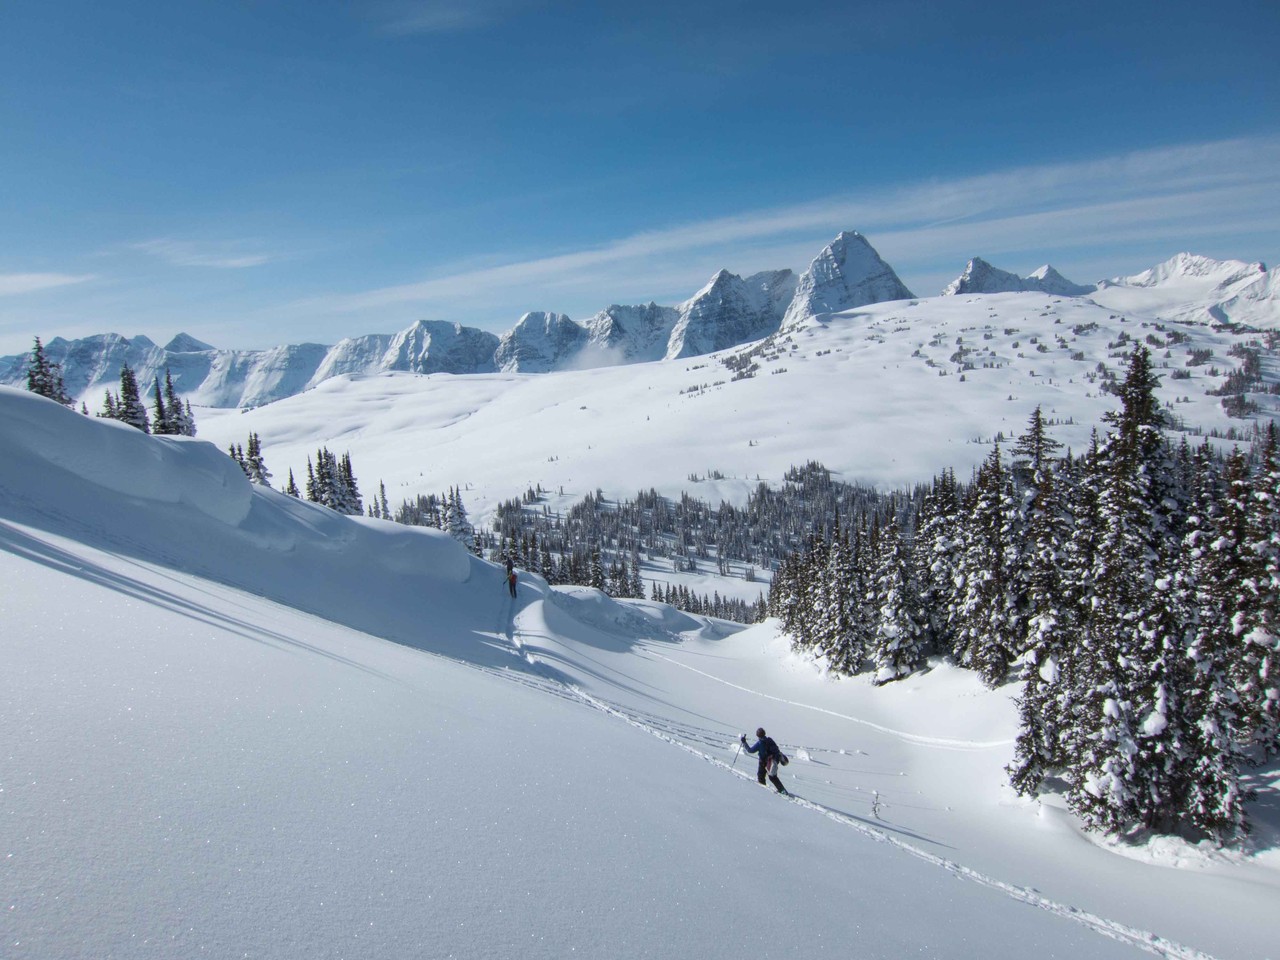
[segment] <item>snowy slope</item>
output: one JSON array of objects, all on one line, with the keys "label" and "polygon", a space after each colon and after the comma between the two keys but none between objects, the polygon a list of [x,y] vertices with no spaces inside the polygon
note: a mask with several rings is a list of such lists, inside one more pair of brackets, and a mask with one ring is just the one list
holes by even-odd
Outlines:
[{"label": "snowy slope", "polygon": [[[1030,294],[999,294],[877,304],[829,317],[748,347],[706,357],[543,375],[498,374],[466,377],[389,375],[328,381],[311,392],[249,412],[198,410],[199,432],[223,448],[255,431],[262,437],[268,464],[282,483],[289,469],[304,478],[306,461],[322,445],[350,453],[366,496],[384,480],[391,503],[460,485],[473,519],[482,521],[502,502],[536,485],[574,500],[600,487],[611,499],[653,487],[674,498],[684,490],[717,504],[722,497],[741,504],[760,478],[778,484],[788,468],[817,458],[844,479],[889,487],[926,481],[950,466],[963,478],[988,453],[993,437],[1020,435],[1035,405],[1041,405],[1055,437],[1079,453],[1116,398],[1103,392],[1097,365],[1121,375],[1133,342],[1167,343],[1173,327],[1161,331],[1154,322],[1120,315],[1085,300]],[[1209,395],[1241,361],[1228,350],[1250,338],[1191,324],[1177,329],[1188,341],[1153,349],[1162,400],[1186,423],[1207,429],[1250,426],[1226,417],[1219,397]],[[1259,393],[1249,395],[1273,416],[1280,412],[1280,398]],[[722,362],[726,357],[759,367],[744,380]],[[1191,350],[1210,349],[1212,363],[1187,367]],[[1274,381],[1278,369],[1268,362],[1263,373]]]},{"label": "snowy slope", "polygon": [[[1060,812],[1013,800],[1001,783],[1015,716],[1005,697],[981,690],[972,676],[942,668],[889,690],[829,681],[789,654],[768,625],[737,633],[650,603],[620,605],[589,589],[553,590],[525,575],[515,604],[505,599],[499,572],[433,532],[340,517],[249,484],[207,443],[150,437],[0,388],[0,616],[0,743],[1,944],[10,958],[191,956],[734,957],[780,949],[802,956],[1267,957],[1277,936],[1276,785],[1267,786],[1257,811],[1259,853],[1226,857],[1172,844],[1115,854],[1081,838]],[[733,737],[759,723],[771,728],[794,759],[783,776],[801,799],[786,802],[755,786]]]},{"label": "snowy slope", "polygon": [[1171,259],[1137,275],[1101,281],[1090,299],[1111,309],[1154,316],[1163,319],[1197,323],[1218,323],[1226,321],[1253,326],[1260,329],[1280,329],[1280,298],[1277,294],[1277,270],[1268,271],[1264,264],[1232,260],[1221,261],[1182,252]]}]

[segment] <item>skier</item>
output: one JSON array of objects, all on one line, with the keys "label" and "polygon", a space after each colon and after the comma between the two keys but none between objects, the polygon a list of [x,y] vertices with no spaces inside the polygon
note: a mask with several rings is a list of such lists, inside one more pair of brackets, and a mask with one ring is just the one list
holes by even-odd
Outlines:
[{"label": "skier", "polygon": [[766,775],[779,794],[786,795],[788,792],[777,775],[778,766],[783,756],[781,751],[775,741],[766,735],[764,728],[758,728],[756,732],[757,740],[755,744],[748,746],[745,734],[741,735],[740,742],[748,753],[759,754],[757,778],[761,786],[766,784]]},{"label": "skier", "polygon": [[516,590],[517,576],[515,572],[513,559],[508,555],[505,561],[507,576],[507,582],[511,598],[516,598],[517,594]]}]

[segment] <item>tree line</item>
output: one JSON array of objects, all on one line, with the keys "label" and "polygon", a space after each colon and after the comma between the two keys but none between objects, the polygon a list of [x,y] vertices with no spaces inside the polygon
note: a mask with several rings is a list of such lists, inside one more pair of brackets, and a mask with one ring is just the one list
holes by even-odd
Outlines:
[{"label": "tree line", "polygon": [[1280,448],[1274,423],[1250,450],[1220,454],[1207,440],[1197,449],[1166,439],[1148,350],[1137,346],[1117,394],[1121,403],[1083,457],[1061,456],[1037,409],[1007,460],[998,443],[966,486],[948,472],[935,479],[914,516],[851,516],[817,534],[778,570],[769,594],[769,611],[781,619],[796,647],[814,652],[841,674],[869,673],[880,684],[922,669],[929,655],[943,655],[979,673],[986,684],[1020,683],[1020,728],[1009,778],[1020,794],[1035,795],[1053,780],[1087,828],[1117,833],[1137,828],[1206,836],[1222,841],[1247,831],[1245,768],[1280,753]]}]

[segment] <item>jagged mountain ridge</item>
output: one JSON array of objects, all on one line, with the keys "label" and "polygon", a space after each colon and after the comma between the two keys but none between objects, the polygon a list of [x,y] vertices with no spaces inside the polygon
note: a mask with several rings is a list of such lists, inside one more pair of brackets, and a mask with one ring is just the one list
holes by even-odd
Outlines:
[{"label": "jagged mountain ridge", "polygon": [[1096,287],[1079,285],[1069,281],[1050,265],[1045,264],[1026,277],[996,268],[981,258],[975,257],[969,260],[963,272],[942,290],[942,296],[1019,292],[1039,292],[1059,296],[1085,296],[1095,291]]},{"label": "jagged mountain ridge", "polygon": [[[50,359],[61,364],[69,393],[96,405],[102,391],[116,387],[121,366],[128,362],[144,386],[169,368],[178,391],[199,406],[251,408],[302,392],[334,377],[394,371],[464,374],[503,372],[541,373],[698,356],[741,345],[831,314],[881,302],[915,298],[862,234],[843,231],[798,278],[791,270],[766,271],[744,278],[722,269],[695,296],[677,306],[615,304],[580,323],[561,313],[527,313],[503,336],[445,321],[418,321],[398,333],[347,338],[332,346],[314,343],[291,344],[258,351],[221,350],[181,333],[162,348],[146,337],[103,334],[72,341],[56,337],[44,345]],[[1101,281],[1095,288],[1073,284],[1047,264],[1024,279],[974,257],[943,295],[1036,292],[1057,296],[1086,296],[1105,307],[1160,319],[1202,323],[1230,322],[1263,328],[1280,328],[1280,278],[1263,264],[1217,260],[1183,253],[1143,273]],[[25,378],[27,354],[0,358],[0,383],[21,384]]]},{"label": "jagged mountain ridge", "polygon": [[[255,351],[219,350],[181,333],[162,349],[145,336],[102,335],[72,342],[56,337],[44,346],[50,359],[63,365],[66,386],[71,395],[90,401],[117,383],[120,367],[127,362],[136,372],[140,384],[149,384],[170,369],[176,389],[196,404],[218,407],[254,407],[301,392],[335,376],[393,371],[466,374],[502,372],[540,373],[701,355],[756,340],[778,330],[785,316],[808,317],[813,310],[834,311],[911,295],[860,234],[843,233],[814,260],[809,272],[799,278],[789,269],[760,272],[744,279],[723,269],[700,291],[678,307],[613,305],[581,323],[559,313],[530,312],[503,336],[442,321],[419,321],[399,333],[347,338],[333,346],[306,343]],[[17,384],[25,377],[27,355],[0,358],[0,383]],[[796,306],[801,289],[822,290],[810,305]],[[852,244],[859,254],[851,260],[844,251]]]}]

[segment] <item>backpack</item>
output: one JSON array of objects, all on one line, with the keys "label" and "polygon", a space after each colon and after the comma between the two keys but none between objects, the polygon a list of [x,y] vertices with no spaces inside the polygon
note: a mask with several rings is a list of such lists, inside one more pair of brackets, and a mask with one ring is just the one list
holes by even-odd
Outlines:
[{"label": "backpack", "polygon": [[776,759],[779,765],[785,766],[789,763],[789,759],[780,749],[772,738],[767,738],[766,753]]}]

